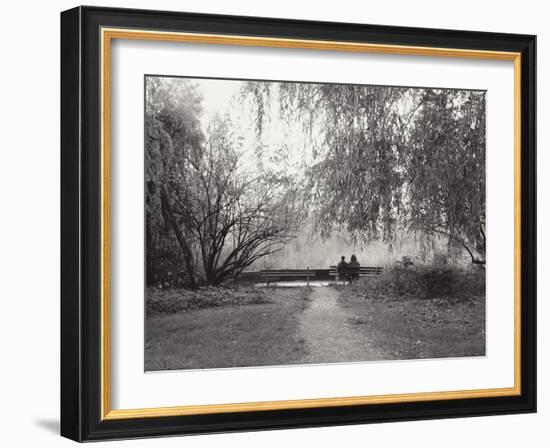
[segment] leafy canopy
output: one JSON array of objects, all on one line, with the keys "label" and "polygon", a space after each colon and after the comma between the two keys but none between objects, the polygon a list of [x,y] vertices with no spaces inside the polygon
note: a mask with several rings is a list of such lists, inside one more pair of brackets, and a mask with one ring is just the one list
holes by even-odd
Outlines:
[{"label": "leafy canopy", "polygon": [[251,98],[257,110],[256,126],[259,137],[269,117],[267,104],[274,98],[279,100],[281,117],[288,121],[299,121],[314,143],[319,142],[314,161],[308,169],[309,208],[314,215],[317,228],[326,237],[339,228],[346,228],[353,235],[366,241],[379,238],[392,245],[404,231],[416,233],[426,243],[440,236],[447,238],[451,249],[459,246],[468,252],[473,262],[484,263],[485,249],[485,92],[471,91],[352,85],[298,83],[270,83],[248,82],[242,89],[242,98]]}]

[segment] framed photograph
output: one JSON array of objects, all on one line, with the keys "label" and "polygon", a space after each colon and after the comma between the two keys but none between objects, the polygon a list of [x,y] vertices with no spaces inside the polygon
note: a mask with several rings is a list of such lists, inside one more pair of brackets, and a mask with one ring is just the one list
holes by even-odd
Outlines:
[{"label": "framed photograph", "polygon": [[61,434],[78,441],[536,412],[536,321],[535,36],[88,7],[79,7],[61,13],[61,281]]}]

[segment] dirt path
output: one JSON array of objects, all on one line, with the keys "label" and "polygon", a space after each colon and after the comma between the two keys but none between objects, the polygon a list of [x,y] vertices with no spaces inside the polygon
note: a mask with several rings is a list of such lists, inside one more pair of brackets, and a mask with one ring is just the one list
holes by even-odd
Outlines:
[{"label": "dirt path", "polygon": [[350,316],[338,303],[339,292],[332,287],[311,288],[310,305],[302,314],[300,325],[301,333],[306,345],[307,354],[304,363],[346,362],[355,361],[379,360],[385,358],[383,353],[374,347],[368,336],[368,329],[363,328],[361,332],[355,330],[349,322]]}]

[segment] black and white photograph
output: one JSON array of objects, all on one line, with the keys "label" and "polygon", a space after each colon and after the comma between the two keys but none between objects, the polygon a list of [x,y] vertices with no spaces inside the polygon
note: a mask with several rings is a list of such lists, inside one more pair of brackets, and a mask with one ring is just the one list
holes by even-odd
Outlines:
[{"label": "black and white photograph", "polygon": [[145,76],[145,280],[145,371],[200,369],[470,357],[485,356],[486,170],[486,91],[474,90],[276,81],[197,78],[149,75]]},{"label": "black and white photograph", "polygon": [[374,2],[171,0],[93,0],[84,5],[66,0],[32,1],[3,4],[2,137],[2,320],[2,447],[64,448],[91,441],[95,447],[275,448],[310,447],[501,448],[542,447],[550,428],[550,387],[543,387],[549,362],[550,274],[550,170],[550,134],[543,124],[550,122],[550,89],[540,82],[550,77],[550,26],[547,3],[533,0],[502,4],[465,0],[446,8],[437,0]]}]

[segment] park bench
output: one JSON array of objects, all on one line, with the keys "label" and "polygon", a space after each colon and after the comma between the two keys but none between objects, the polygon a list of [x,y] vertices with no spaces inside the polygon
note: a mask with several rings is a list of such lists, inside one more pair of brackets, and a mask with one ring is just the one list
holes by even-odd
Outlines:
[{"label": "park bench", "polygon": [[297,279],[305,279],[308,286],[309,284],[310,278],[315,276],[315,271],[309,269],[291,269],[269,270],[262,270],[260,273],[261,277],[265,280],[267,287],[272,280],[288,279],[287,278],[294,280]]},{"label": "park bench", "polygon": [[347,280],[347,276],[364,277],[372,277],[381,275],[383,272],[383,268],[381,267],[362,266],[358,267],[348,267],[343,270],[340,269],[336,266],[330,266],[329,275],[335,278],[335,284],[337,284],[341,275],[343,283]]}]

